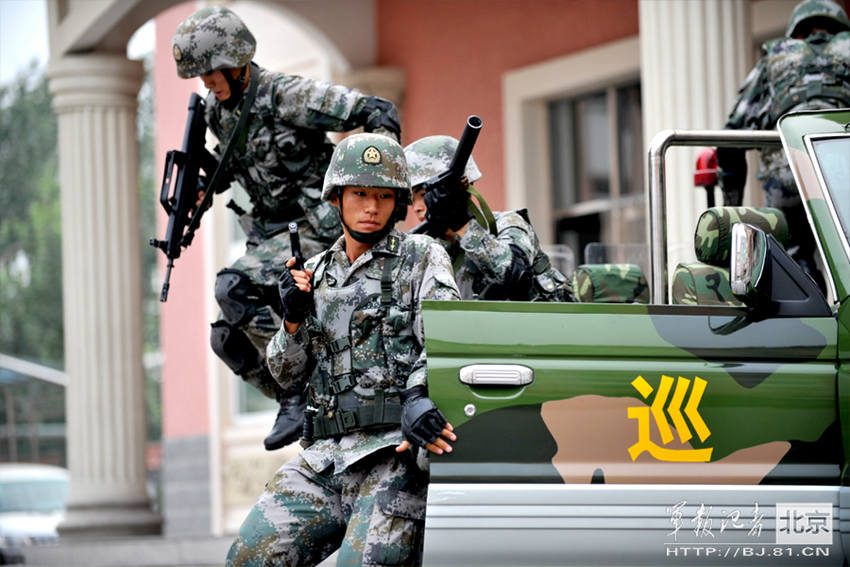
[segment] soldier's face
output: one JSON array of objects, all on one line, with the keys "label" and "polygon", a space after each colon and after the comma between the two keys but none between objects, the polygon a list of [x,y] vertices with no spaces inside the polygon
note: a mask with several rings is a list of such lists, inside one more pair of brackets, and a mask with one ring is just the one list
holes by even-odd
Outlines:
[{"label": "soldier's face", "polygon": [[418,222],[422,222],[426,220],[427,207],[426,207],[424,198],[425,190],[418,190],[414,189],[412,198],[413,202],[412,208]]},{"label": "soldier's face", "polygon": [[[230,85],[227,81],[223,70],[217,70],[210,73],[202,74],[201,77],[206,88],[212,91],[218,101],[226,101],[231,95]],[[225,70],[229,72],[233,70]]]},{"label": "soldier's face", "polygon": [[367,233],[377,231],[383,228],[389,221],[395,207],[395,189],[364,187],[344,187],[341,200],[335,193],[332,199],[332,203],[341,207],[341,214],[347,226],[354,230]]}]

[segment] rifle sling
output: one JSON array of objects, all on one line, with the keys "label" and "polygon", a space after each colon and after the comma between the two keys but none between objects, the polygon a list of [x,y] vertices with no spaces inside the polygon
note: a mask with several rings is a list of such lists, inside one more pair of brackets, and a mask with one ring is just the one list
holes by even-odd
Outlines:
[{"label": "rifle sling", "polygon": [[470,198],[468,205],[470,211],[482,227],[486,228],[494,236],[498,235],[495,218],[489,206],[483,196],[470,184],[466,190],[479,202],[477,207]]},{"label": "rifle sling", "polygon": [[[216,191],[216,187],[224,177],[223,172],[236,146],[244,147],[247,134],[246,126],[250,108],[255,98],[259,83],[256,71],[251,74],[248,90],[239,111],[239,119],[236,127],[231,135],[207,187],[203,198],[196,211],[204,211],[211,204],[212,196]],[[187,235],[194,234],[202,214],[192,214],[192,220],[186,231]]]}]

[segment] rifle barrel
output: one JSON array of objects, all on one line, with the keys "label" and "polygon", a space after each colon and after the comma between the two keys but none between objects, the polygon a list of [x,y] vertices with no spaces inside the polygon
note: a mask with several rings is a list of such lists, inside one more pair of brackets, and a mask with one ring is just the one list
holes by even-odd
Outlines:
[{"label": "rifle barrel", "polygon": [[161,291],[160,300],[161,302],[165,302],[167,299],[170,286],[170,278],[172,269],[174,264],[173,259],[169,259],[166,269],[166,272],[164,280]]}]

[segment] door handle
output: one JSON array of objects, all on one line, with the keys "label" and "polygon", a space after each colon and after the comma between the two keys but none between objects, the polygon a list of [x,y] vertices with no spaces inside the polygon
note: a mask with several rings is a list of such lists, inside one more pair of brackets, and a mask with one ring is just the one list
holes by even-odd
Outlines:
[{"label": "door handle", "polygon": [[461,367],[458,377],[462,383],[473,386],[498,386],[515,387],[527,385],[533,383],[533,370],[525,366],[513,364],[475,364]]}]

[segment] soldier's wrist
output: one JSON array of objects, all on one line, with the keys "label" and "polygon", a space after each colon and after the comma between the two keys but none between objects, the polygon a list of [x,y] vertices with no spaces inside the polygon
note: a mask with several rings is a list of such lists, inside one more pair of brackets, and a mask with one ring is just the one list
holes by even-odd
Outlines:
[{"label": "soldier's wrist", "polygon": [[423,385],[416,385],[399,392],[400,398],[403,403],[409,400],[413,400],[424,397],[427,397],[427,388]]}]

